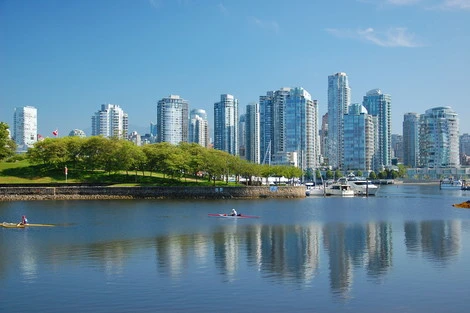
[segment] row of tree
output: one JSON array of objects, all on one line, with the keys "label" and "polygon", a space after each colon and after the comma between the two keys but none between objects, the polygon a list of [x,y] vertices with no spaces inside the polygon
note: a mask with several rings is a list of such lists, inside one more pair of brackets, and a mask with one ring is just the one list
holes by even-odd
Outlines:
[{"label": "row of tree", "polygon": [[219,150],[205,148],[195,143],[181,143],[176,146],[165,142],[138,146],[129,141],[112,138],[108,139],[100,136],[95,136],[86,138],[76,137],[48,138],[35,144],[27,153],[27,157],[32,164],[42,164],[52,168],[62,168],[66,166],[70,169],[85,171],[103,170],[111,174],[122,171],[149,172],[155,172],[162,173],[171,178],[194,177],[204,177],[209,180],[215,180],[224,179],[228,181],[229,177],[243,177],[250,181],[255,177],[280,177],[293,178],[302,176],[302,170],[293,166],[275,166],[254,164],[240,158]]}]

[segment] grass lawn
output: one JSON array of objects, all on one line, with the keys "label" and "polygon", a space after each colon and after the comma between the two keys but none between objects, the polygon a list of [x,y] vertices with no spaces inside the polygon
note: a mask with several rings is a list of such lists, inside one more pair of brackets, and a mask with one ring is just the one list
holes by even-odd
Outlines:
[{"label": "grass lawn", "polygon": [[[213,186],[213,182],[210,182],[205,179],[183,178],[179,179],[169,178],[160,173],[125,171],[110,174],[102,171],[79,171],[69,167],[68,170],[67,181],[65,174],[64,169],[51,169],[41,165],[32,165],[26,160],[12,162],[0,162],[0,184],[27,184],[70,183],[94,183],[107,184],[119,186]],[[226,182],[216,181],[216,186],[227,186]],[[236,183],[229,183],[228,186],[236,186]]]}]

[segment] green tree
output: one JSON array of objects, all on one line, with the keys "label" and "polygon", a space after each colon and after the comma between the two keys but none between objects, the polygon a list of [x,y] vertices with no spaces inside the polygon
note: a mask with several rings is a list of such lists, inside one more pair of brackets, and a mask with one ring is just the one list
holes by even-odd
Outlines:
[{"label": "green tree", "polygon": [[110,153],[108,143],[110,140],[101,136],[92,136],[94,137],[89,137],[83,145],[82,149],[83,159],[83,163],[84,167],[88,170],[105,169],[106,158],[106,154]]},{"label": "green tree", "polygon": [[64,141],[60,139],[51,138],[47,138],[42,141],[36,142],[33,147],[28,149],[27,156],[31,163],[40,164],[44,164],[50,167],[57,168],[63,167],[67,160],[67,151],[66,146]]},{"label": "green tree", "polygon": [[325,174],[327,180],[328,179],[332,179],[334,175],[332,171],[329,169],[328,169]]},{"label": "green tree", "polygon": [[9,134],[8,130],[9,128],[8,124],[4,122],[0,122],[0,160],[4,160],[4,159],[14,155],[16,150],[16,146],[15,142],[11,139],[9,138]]}]

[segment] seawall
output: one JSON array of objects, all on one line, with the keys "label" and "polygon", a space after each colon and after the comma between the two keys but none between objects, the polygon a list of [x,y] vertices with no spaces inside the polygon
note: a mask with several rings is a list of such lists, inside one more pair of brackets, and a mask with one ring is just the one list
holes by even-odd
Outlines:
[{"label": "seawall", "polygon": [[246,199],[269,198],[305,198],[305,186],[244,187],[121,187],[99,186],[28,186],[26,187],[0,187],[0,201],[50,200],[59,200],[116,199]]}]

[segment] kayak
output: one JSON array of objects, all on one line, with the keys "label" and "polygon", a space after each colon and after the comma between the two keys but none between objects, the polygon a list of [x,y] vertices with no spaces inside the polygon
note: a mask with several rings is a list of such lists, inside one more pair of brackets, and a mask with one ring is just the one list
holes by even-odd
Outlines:
[{"label": "kayak", "polygon": [[18,228],[35,227],[52,227],[56,225],[51,224],[29,224],[21,225],[17,223],[13,223],[3,222],[4,223],[0,224],[2,227],[7,228]]},{"label": "kayak", "polygon": [[228,214],[222,214],[219,213],[215,214],[208,214],[208,216],[213,217],[230,218],[259,218],[259,216],[255,216],[240,214],[235,216]]}]

